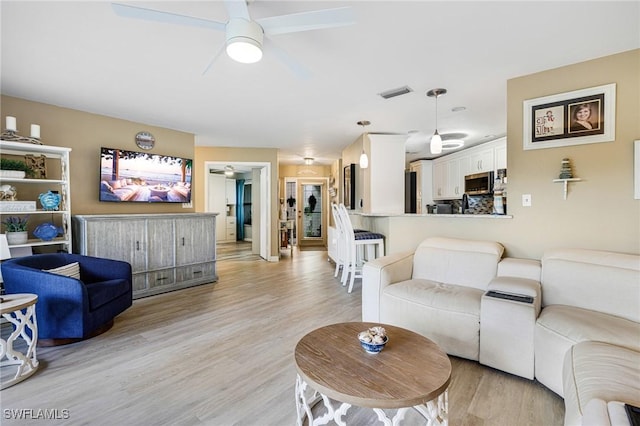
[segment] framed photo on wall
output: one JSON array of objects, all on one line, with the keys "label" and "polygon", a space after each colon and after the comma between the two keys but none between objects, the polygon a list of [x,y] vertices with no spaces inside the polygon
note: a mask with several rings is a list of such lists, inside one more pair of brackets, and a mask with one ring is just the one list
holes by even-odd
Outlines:
[{"label": "framed photo on wall", "polygon": [[615,138],[615,107],[616,83],[604,85],[523,101],[523,148],[527,150],[605,142],[612,142]]},{"label": "framed photo on wall", "polygon": [[349,165],[344,167],[344,198],[343,202],[346,208],[351,209],[355,209],[355,165],[353,163]]}]

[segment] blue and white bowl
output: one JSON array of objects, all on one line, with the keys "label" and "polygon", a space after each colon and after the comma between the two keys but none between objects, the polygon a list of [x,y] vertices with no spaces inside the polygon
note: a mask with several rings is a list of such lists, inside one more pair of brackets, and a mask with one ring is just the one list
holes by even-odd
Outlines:
[{"label": "blue and white bowl", "polygon": [[372,354],[377,354],[383,350],[385,346],[388,341],[388,336],[385,336],[384,339],[383,343],[378,344],[365,342],[359,339],[361,345],[366,352]]}]

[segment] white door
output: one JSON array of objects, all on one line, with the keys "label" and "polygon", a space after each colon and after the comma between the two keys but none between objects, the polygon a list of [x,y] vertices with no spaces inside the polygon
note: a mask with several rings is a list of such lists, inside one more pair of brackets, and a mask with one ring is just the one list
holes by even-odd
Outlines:
[{"label": "white door", "polygon": [[298,189],[298,199],[299,201],[297,231],[298,243],[300,247],[309,246],[326,246],[327,224],[327,214],[326,181],[304,180],[299,182]]}]

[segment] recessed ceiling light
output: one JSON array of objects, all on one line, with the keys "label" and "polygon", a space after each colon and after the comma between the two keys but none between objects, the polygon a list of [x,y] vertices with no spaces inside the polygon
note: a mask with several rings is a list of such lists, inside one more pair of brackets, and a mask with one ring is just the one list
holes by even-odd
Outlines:
[{"label": "recessed ceiling light", "polygon": [[466,107],[462,106],[456,106],[458,107],[454,107],[450,110],[453,112],[460,112],[466,110]]}]

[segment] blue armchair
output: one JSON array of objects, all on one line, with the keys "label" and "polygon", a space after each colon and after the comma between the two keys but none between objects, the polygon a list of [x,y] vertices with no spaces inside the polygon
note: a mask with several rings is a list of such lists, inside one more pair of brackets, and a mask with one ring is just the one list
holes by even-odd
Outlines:
[{"label": "blue armchair", "polygon": [[[116,316],[124,311],[132,305],[132,275],[131,266],[125,262],[67,253],[54,253],[29,256],[8,260],[2,263],[1,268],[6,294],[25,293],[33,293],[38,295],[36,306],[36,316],[38,327],[38,346],[51,346],[70,343],[96,336],[110,329]],[[79,262],[80,279],[45,271],[74,263]]]}]

